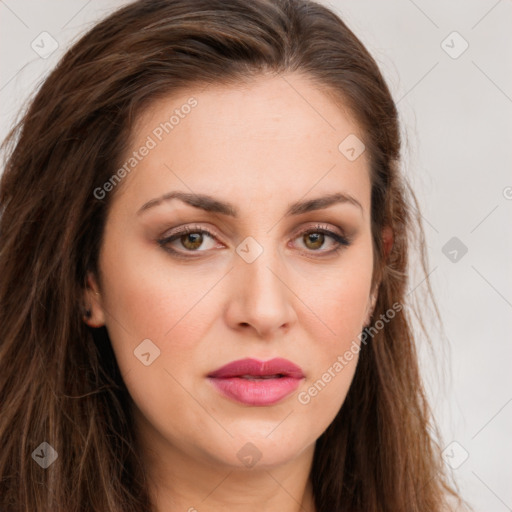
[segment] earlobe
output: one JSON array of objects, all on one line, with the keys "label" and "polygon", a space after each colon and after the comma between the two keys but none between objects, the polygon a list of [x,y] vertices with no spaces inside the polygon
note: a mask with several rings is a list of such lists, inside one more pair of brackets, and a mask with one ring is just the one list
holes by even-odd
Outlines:
[{"label": "earlobe", "polygon": [[95,328],[102,327],[105,323],[105,319],[102,304],[101,296],[95,276],[90,272],[87,275],[86,286],[84,293],[83,321],[89,326]]}]

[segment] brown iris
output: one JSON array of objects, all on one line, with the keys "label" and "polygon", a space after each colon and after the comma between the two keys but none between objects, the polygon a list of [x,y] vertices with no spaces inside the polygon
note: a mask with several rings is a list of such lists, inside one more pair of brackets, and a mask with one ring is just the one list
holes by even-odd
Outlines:
[{"label": "brown iris", "polygon": [[[307,247],[311,249],[317,249],[321,248],[324,242],[324,234],[322,233],[308,233],[303,236],[303,239]],[[308,245],[308,242],[312,242],[312,245]]]},{"label": "brown iris", "polygon": [[184,247],[190,250],[194,250],[199,248],[203,242],[203,233],[188,233],[181,236],[180,240]]}]

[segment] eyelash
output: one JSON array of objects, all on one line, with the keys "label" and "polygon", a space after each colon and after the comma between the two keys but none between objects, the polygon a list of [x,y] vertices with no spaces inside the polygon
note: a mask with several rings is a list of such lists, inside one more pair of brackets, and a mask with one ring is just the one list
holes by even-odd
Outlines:
[{"label": "eyelash", "polygon": [[[212,238],[218,238],[216,234],[206,228],[197,226],[193,226],[180,229],[171,235],[161,239],[156,242],[166,251],[179,258],[189,259],[197,256],[186,256],[185,253],[195,253],[206,252],[197,250],[193,251],[184,249],[184,252],[178,251],[169,247],[168,244],[186,235],[199,233],[208,235]],[[334,249],[327,251],[304,251],[310,253],[321,253],[320,257],[327,255],[337,254],[343,248],[351,245],[351,239],[341,235],[329,229],[325,226],[318,224],[299,233],[294,239],[303,236],[315,233],[321,233],[330,237],[338,244]]]}]

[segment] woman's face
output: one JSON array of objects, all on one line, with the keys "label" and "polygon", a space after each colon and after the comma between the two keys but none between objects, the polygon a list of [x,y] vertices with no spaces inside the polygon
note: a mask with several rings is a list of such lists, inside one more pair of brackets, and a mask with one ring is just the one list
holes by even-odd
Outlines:
[{"label": "woman's face", "polygon": [[[372,254],[369,165],[358,125],[302,76],[289,74],[282,77],[263,77],[250,86],[234,88],[210,85],[157,101],[137,123],[132,142],[108,216],[99,260],[100,276],[89,281],[100,293],[87,292],[94,311],[89,324],[107,327],[121,372],[135,404],[138,427],[159,451],[224,466],[273,466],[288,462],[313,446],[341,408],[356,369],[358,339],[371,307]],[[250,358],[256,364],[239,367],[213,379],[210,374],[229,363]],[[294,374],[286,364],[266,367],[257,363],[281,357],[300,368]],[[100,193],[114,194],[107,183]]]}]

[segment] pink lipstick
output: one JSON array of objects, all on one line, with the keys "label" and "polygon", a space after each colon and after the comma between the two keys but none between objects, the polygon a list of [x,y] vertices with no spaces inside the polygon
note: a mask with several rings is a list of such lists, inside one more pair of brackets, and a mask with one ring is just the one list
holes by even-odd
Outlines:
[{"label": "pink lipstick", "polygon": [[274,404],[282,400],[296,390],[304,376],[300,367],[285,359],[275,358],[267,361],[261,361],[253,359],[243,359],[232,362],[208,374],[208,378],[217,389],[225,396],[243,404],[254,406],[266,406]]}]

